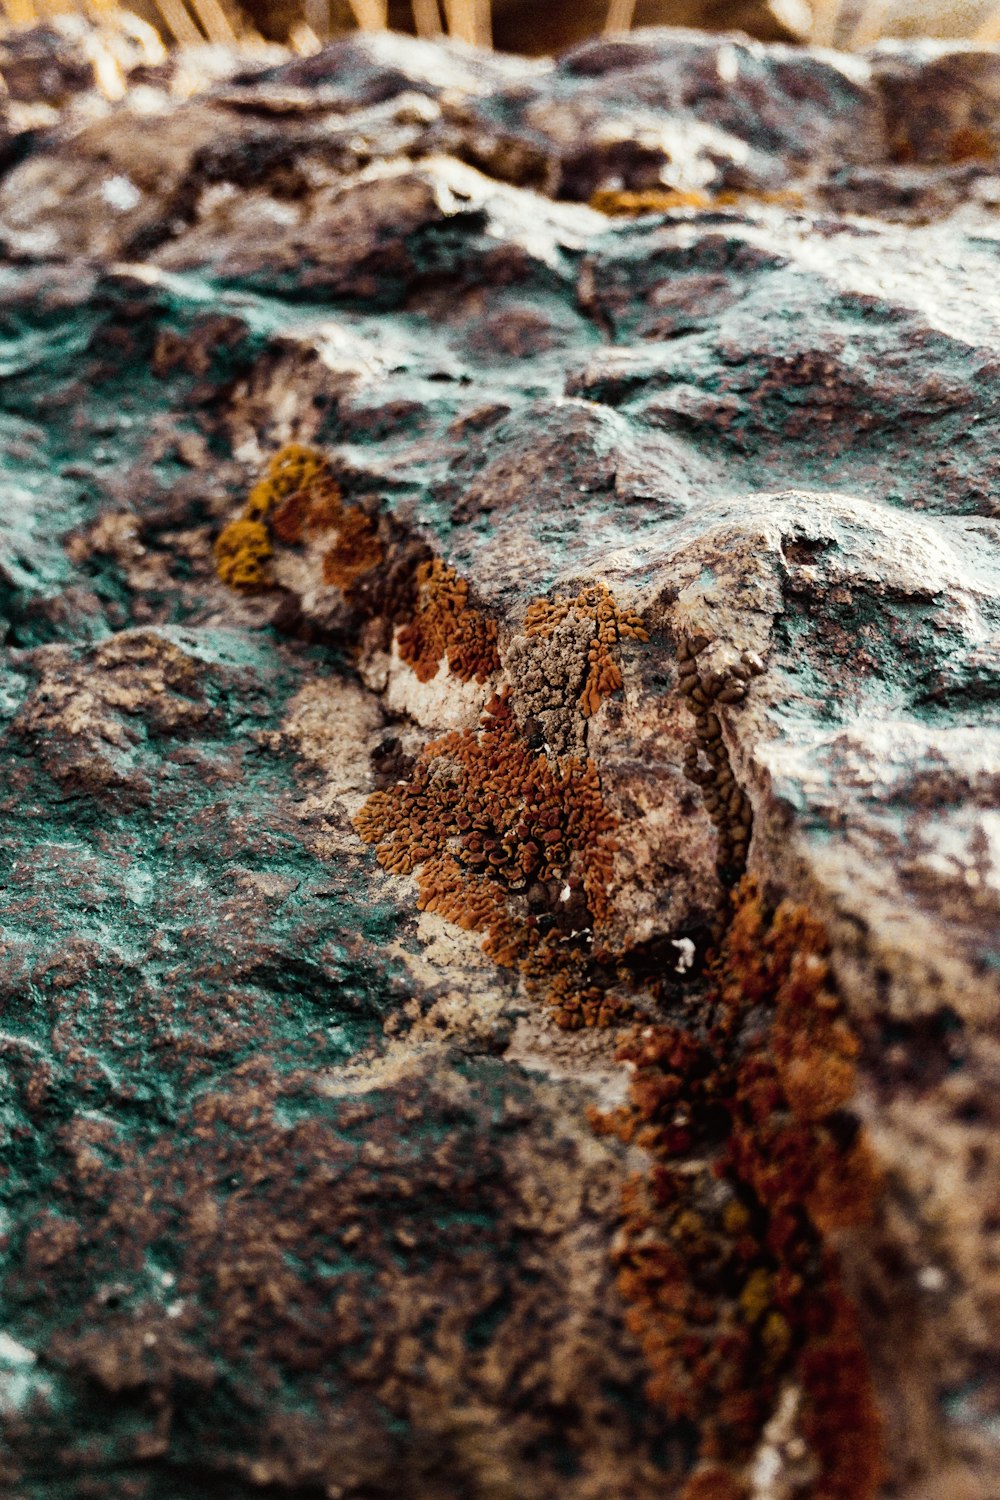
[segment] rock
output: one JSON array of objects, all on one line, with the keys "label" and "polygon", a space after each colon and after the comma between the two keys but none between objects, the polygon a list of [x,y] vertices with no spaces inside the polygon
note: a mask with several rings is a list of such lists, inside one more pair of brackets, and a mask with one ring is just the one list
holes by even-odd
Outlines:
[{"label": "rock", "polygon": [[954,137],[988,114],[992,53],[898,48],[857,58],[643,30],[538,63],[380,35],[270,67],[242,65],[148,118],[134,94],[85,124],[68,112],[25,142],[0,183],[4,365],[0,700],[5,1114],[0,1473],[22,1495],[218,1496],[265,1485],[298,1496],[829,1497],[997,1495],[996,1053],[1000,719],[995,411],[999,374],[992,144],[955,156]]}]

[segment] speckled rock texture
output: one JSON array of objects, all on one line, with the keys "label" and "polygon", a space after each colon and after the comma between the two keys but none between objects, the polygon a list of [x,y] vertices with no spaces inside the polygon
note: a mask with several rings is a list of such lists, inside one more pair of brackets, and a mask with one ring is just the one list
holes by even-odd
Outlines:
[{"label": "speckled rock texture", "polygon": [[[214,57],[193,94],[137,62],[120,101],[82,110],[75,75],[34,116],[27,63],[9,88],[0,197],[0,632],[0,1083],[0,1488],[25,1500],[242,1500],[256,1493],[344,1500],[996,1500],[1000,1495],[1000,438],[1000,55],[900,46],[850,58],[686,33],[642,31],[545,62],[378,36],[278,65]],[[316,479],[259,488],[287,452]]]}]

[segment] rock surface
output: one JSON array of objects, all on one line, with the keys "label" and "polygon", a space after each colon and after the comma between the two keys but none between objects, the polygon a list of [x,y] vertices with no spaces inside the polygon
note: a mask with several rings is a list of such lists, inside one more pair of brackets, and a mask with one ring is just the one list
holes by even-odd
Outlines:
[{"label": "rock surface", "polygon": [[[262,1485],[290,1495],[831,1500],[881,1493],[922,1500],[1000,1497],[1000,1151],[997,1128],[1000,889],[1000,448],[992,427],[1000,396],[998,55],[899,48],[852,59],[651,30],[539,63],[380,36],[268,69],[240,65],[190,99],[126,97],[90,121],[69,109],[12,133],[1,187],[2,443],[3,1166],[0,1474],[22,1496],[236,1497]],[[659,1122],[702,1121],[673,1151],[693,1182],[747,1101],[726,1095],[725,1048],[753,1061],[770,999],[749,995],[733,1043],[703,1020],[736,967],[732,894],[746,865],[771,909],[786,897],[824,926],[828,957],[803,949],[851,1068],[809,1113],[787,1068],[782,1108],[848,1171],[861,1138],[881,1184],[864,1215],[822,1213],[810,1186],[787,1254],[757,1161],[719,1166],[697,1222],[719,1215],[735,1248],[694,1321],[753,1325],[768,1410],[726,1420],[648,1379],[669,1298],[642,1322],[621,1237],[660,1138],[592,1128],[648,1063],[615,1059],[621,1039],[681,1029],[716,1052],[713,1072]],[[823,1413],[810,1305],[828,1297],[835,1259],[880,1417],[879,1451],[862,1478],[818,1435],[840,1421],[847,1446],[872,1434],[836,1384]],[[277,487],[256,519],[246,495],[288,443],[324,457],[326,520]],[[488,851],[448,819],[483,801],[506,756],[523,769],[524,804]],[[498,874],[456,891],[440,860],[455,853]],[[265,534],[258,555],[218,540],[241,516]],[[260,588],[228,588],[225,559],[260,569]],[[708,1253],[674,1222],[678,1252],[699,1275]],[[808,1033],[777,991],[775,1037]],[[526,855],[548,826],[563,853]]]}]

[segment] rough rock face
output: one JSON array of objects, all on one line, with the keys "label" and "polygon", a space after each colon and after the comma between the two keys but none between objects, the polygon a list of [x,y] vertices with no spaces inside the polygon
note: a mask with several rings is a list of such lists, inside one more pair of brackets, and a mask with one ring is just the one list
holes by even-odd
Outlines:
[{"label": "rough rock face", "polygon": [[859,60],[649,31],[540,64],[389,38],[349,42],[271,70],[245,69],[150,118],[134,102],[18,135],[1,185],[2,441],[3,1171],[0,1475],[23,1497],[406,1496],[817,1500],[999,1496],[1000,1156],[997,1133],[1000,882],[1000,453],[991,422],[999,402],[997,55],[896,49]]}]

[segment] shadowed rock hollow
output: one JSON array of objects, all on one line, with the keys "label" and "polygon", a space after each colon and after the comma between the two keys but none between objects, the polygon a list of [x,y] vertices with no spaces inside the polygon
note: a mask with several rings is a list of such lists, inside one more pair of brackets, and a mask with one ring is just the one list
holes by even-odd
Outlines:
[{"label": "shadowed rock hollow", "polygon": [[0,1475],[25,1499],[288,1496],[610,1500],[957,1500],[1000,1496],[998,1044],[1000,877],[1000,340],[998,55],[924,47],[843,58],[685,33],[640,32],[541,63],[379,36],[270,68],[230,59],[189,99],[167,64],[131,59],[124,101],[90,108],[85,77],[35,116],[9,91],[0,210],[3,400],[0,711],[3,821]]}]

